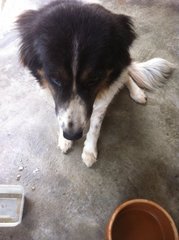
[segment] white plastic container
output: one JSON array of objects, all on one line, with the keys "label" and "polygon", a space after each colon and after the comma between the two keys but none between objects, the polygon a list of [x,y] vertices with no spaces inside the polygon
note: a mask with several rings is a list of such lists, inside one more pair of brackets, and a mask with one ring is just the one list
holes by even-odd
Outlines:
[{"label": "white plastic container", "polygon": [[20,185],[0,185],[0,227],[12,227],[17,225],[21,223],[23,211],[24,203],[24,190],[22,186]]}]

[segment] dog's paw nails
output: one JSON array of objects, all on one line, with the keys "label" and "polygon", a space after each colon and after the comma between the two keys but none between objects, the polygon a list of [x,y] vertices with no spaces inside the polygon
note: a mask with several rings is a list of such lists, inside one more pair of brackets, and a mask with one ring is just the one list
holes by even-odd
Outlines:
[{"label": "dog's paw nails", "polygon": [[134,94],[131,94],[131,98],[136,102],[142,104],[146,104],[147,100],[147,96],[145,95],[144,91],[140,89],[140,91],[138,91]]},{"label": "dog's paw nails", "polygon": [[58,148],[60,148],[62,152],[62,153],[66,154],[71,148],[72,146],[72,141],[64,139],[63,140],[61,139],[62,140],[58,142]]},{"label": "dog's paw nails", "polygon": [[84,150],[82,154],[82,159],[85,164],[87,167],[91,167],[97,160],[97,154],[93,153],[94,152],[89,152]]}]

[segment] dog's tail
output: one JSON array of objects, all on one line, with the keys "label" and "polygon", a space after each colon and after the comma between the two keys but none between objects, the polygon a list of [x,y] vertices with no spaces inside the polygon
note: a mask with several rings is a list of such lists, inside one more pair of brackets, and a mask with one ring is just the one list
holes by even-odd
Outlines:
[{"label": "dog's tail", "polygon": [[171,63],[161,58],[154,58],[150,60],[145,62],[138,63],[136,62],[132,62],[130,66],[128,68],[128,73],[131,78],[136,82],[139,87],[145,88],[149,90],[152,90],[156,88],[161,86],[167,79],[171,74],[175,67],[174,64]]}]

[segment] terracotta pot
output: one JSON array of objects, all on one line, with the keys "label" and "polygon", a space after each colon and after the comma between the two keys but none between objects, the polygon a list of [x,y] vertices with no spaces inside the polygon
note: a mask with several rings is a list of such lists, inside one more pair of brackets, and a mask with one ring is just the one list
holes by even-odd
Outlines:
[{"label": "terracotta pot", "polygon": [[161,207],[157,204],[151,201],[142,199],[137,199],[128,201],[117,207],[111,217],[107,227],[106,238],[108,240],[179,240],[177,229],[174,222],[169,214]]}]

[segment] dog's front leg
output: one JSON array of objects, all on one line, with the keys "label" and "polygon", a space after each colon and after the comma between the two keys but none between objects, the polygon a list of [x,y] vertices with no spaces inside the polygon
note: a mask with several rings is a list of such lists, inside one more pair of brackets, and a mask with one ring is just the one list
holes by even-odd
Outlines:
[{"label": "dog's front leg", "polygon": [[62,127],[60,127],[58,135],[58,148],[60,148],[63,153],[67,153],[71,148],[73,143],[73,141],[65,139],[63,136],[63,130],[60,128]]},{"label": "dog's front leg", "polygon": [[123,85],[123,82],[118,79],[117,81],[113,83],[110,87],[99,93],[94,103],[92,115],[90,121],[90,127],[88,132],[87,135],[82,154],[82,159],[84,163],[85,163],[87,167],[91,167],[96,161],[98,152],[97,151],[97,143],[99,136],[102,123],[107,108],[115,95],[118,91]]},{"label": "dog's front leg", "polygon": [[93,109],[93,112],[90,121],[90,126],[84,145],[82,156],[83,161],[86,165],[87,167],[91,167],[96,160],[97,158],[97,143],[99,136],[102,123],[106,109],[102,108],[102,107],[98,109],[96,105],[96,108]]}]

